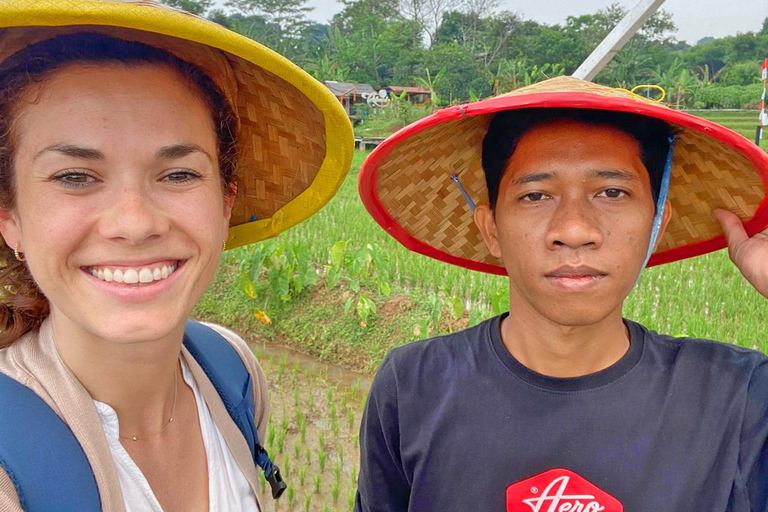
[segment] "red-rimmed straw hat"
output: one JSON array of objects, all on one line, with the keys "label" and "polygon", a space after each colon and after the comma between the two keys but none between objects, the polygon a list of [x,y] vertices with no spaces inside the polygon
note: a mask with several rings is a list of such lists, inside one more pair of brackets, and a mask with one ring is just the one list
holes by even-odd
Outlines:
[{"label": "red-rimmed straw hat", "polygon": [[[488,204],[484,172],[481,164],[482,142],[493,114],[505,110],[535,108],[573,108],[620,111],[658,118],[668,123],[677,131],[669,192],[673,215],[657,249],[650,259],[649,267],[711,252],[726,247],[725,239],[712,211],[717,208],[728,209],[740,216],[750,236],[768,227],[768,155],[750,141],[731,130],[706,120],[642,99],[628,91],[615,89],[570,77],[557,77],[490,99],[444,109],[397,132],[381,144],[365,161],[359,177],[359,191],[366,208],[379,225],[408,249],[445,262],[488,273],[505,274],[505,270],[488,251],[474,222],[471,208],[462,193],[466,192],[475,204]],[[461,187],[451,178],[455,175]]]}]

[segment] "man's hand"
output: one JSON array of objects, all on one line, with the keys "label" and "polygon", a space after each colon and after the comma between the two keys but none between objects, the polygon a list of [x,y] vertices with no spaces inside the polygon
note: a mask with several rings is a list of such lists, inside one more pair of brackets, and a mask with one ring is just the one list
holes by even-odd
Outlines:
[{"label": "man's hand", "polygon": [[728,245],[729,256],[745,277],[756,289],[760,293],[768,299],[768,229],[749,237],[746,232],[739,217],[731,212],[717,208],[714,213],[724,232]]}]

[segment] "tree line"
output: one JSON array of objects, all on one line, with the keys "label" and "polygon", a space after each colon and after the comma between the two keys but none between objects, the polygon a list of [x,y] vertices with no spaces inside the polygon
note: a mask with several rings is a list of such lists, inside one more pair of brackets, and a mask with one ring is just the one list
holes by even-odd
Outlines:
[{"label": "tree line", "polygon": [[[591,14],[568,17],[563,24],[547,25],[498,8],[498,0],[339,0],[344,8],[327,23],[316,23],[307,18],[311,9],[304,0],[226,0],[226,9],[216,8],[212,0],[164,0],[168,4],[208,18],[276,50],[304,68],[317,79],[367,83],[376,88],[391,85],[420,85],[432,91],[434,100],[442,104],[492,96],[554,76],[572,73],[627,12],[618,2]],[[681,108],[754,108],[760,100],[762,61],[768,57],[768,17],[759,31],[718,38],[707,37],[691,45],[675,38],[677,28],[669,11],[657,11],[594,81],[623,89],[642,84],[658,84],[667,91],[667,101]]]}]

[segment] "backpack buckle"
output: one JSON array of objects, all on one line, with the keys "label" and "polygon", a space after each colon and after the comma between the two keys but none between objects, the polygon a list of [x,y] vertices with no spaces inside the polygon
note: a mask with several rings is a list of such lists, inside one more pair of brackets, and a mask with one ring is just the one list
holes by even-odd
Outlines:
[{"label": "backpack buckle", "polygon": [[269,474],[265,474],[266,481],[270,484],[273,499],[279,499],[280,497],[287,488],[287,484],[283,480],[278,465],[273,464],[271,470]]}]

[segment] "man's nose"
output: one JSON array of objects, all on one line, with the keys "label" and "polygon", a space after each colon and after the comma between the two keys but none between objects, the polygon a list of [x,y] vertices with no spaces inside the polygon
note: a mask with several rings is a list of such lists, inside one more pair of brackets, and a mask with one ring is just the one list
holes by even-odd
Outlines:
[{"label": "man's nose", "polygon": [[548,248],[553,249],[564,247],[572,249],[589,248],[597,249],[602,245],[603,235],[599,225],[598,217],[588,198],[565,197],[561,199],[555,210],[553,217],[551,218],[546,240]]}]

